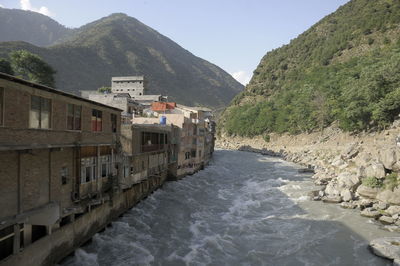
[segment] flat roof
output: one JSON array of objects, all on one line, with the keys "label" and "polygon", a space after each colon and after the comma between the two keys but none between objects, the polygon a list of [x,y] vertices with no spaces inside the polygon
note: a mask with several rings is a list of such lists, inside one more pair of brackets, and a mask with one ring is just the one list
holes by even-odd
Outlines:
[{"label": "flat roof", "polygon": [[74,95],[74,94],[69,93],[59,90],[43,85],[39,84],[29,81],[10,75],[0,72],[0,79],[2,79],[14,82],[28,86],[45,91],[61,95],[67,97],[90,103],[96,105],[115,110],[121,112],[124,110],[107,105],[94,101]]},{"label": "flat roof", "polygon": [[116,77],[112,77],[112,81],[129,81],[144,80],[144,76],[143,75],[141,76],[132,76]]}]

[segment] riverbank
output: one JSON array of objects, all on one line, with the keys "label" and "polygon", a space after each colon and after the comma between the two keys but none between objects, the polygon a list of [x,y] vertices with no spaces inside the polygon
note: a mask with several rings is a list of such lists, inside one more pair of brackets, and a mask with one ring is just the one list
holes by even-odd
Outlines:
[{"label": "riverbank", "polygon": [[338,128],[332,127],[326,129],[322,132],[316,132],[308,134],[301,134],[296,136],[272,134],[268,143],[261,136],[252,138],[233,137],[223,136],[218,139],[216,144],[218,148],[259,152],[269,155],[280,155],[285,159],[314,169],[315,173],[313,177],[315,184],[320,185],[320,190],[309,192],[312,200],[321,200],[328,203],[338,203],[344,208],[359,209],[362,216],[372,218],[379,222],[382,229],[392,232],[400,232],[400,190],[398,183],[397,176],[400,170],[400,149],[399,145],[400,127],[400,122],[396,121],[389,129],[379,132],[365,133],[354,135],[340,131]]}]

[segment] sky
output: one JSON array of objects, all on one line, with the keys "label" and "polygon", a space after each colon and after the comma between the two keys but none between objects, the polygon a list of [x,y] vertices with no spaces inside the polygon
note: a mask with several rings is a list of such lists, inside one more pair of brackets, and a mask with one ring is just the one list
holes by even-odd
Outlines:
[{"label": "sky", "polygon": [[262,58],[267,52],[286,44],[324,17],[350,0],[107,0],[0,0],[0,7],[21,9],[35,11],[51,17],[61,24],[71,28],[75,28],[106,16],[112,13],[122,12],[137,19],[178,43],[181,46],[195,55],[217,65],[229,73],[241,83],[246,84]]}]

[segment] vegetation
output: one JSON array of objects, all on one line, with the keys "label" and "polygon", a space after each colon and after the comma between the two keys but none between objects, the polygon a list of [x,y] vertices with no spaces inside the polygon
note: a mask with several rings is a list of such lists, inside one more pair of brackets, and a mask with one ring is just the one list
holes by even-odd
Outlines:
[{"label": "vegetation", "polygon": [[98,89],[98,92],[103,93],[111,93],[111,87],[102,87]]},{"label": "vegetation", "polygon": [[385,177],[384,184],[385,189],[392,190],[393,192],[394,188],[398,187],[399,184],[398,175],[397,173],[391,173]]},{"label": "vegetation", "polygon": [[28,80],[51,87],[55,87],[55,83],[54,76],[55,72],[50,65],[49,65],[41,58],[37,55],[31,53],[25,50],[14,51],[10,56],[11,58],[11,64],[14,71],[17,75],[22,77]]},{"label": "vegetation", "polygon": [[237,96],[223,115],[221,121],[226,132],[248,137],[274,132],[280,133],[287,132],[294,134],[316,130],[321,130],[335,121],[344,131],[360,131],[375,128],[385,128],[398,117],[400,110],[400,32],[397,28],[400,21],[400,2],[392,0],[353,0],[316,24],[289,44],[270,52],[263,58],[246,90]]},{"label": "vegetation", "polygon": [[362,179],[362,185],[372,188],[382,188],[383,186],[383,182],[375,177],[366,177]]},{"label": "vegetation", "polygon": [[8,60],[1,58],[0,59],[0,72],[2,72],[10,75],[14,75],[14,72],[12,68],[11,64]]}]

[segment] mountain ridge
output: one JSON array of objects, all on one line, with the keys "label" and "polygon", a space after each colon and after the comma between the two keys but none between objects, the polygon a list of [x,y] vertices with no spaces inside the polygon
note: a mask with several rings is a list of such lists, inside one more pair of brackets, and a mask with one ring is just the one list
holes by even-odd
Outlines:
[{"label": "mountain ridge", "polygon": [[57,70],[56,83],[58,88],[67,91],[76,93],[80,90],[94,90],[103,86],[109,86],[112,76],[137,75],[144,74],[149,81],[149,93],[169,95],[171,99],[187,105],[201,105],[216,108],[226,105],[236,94],[242,90],[243,86],[222,69],[215,65],[194,55],[170,39],[136,19],[122,13],[115,13],[89,23],[58,39],[53,45],[46,47],[39,47],[19,42],[0,42],[0,57],[7,57],[13,50],[24,49],[36,53]]}]

